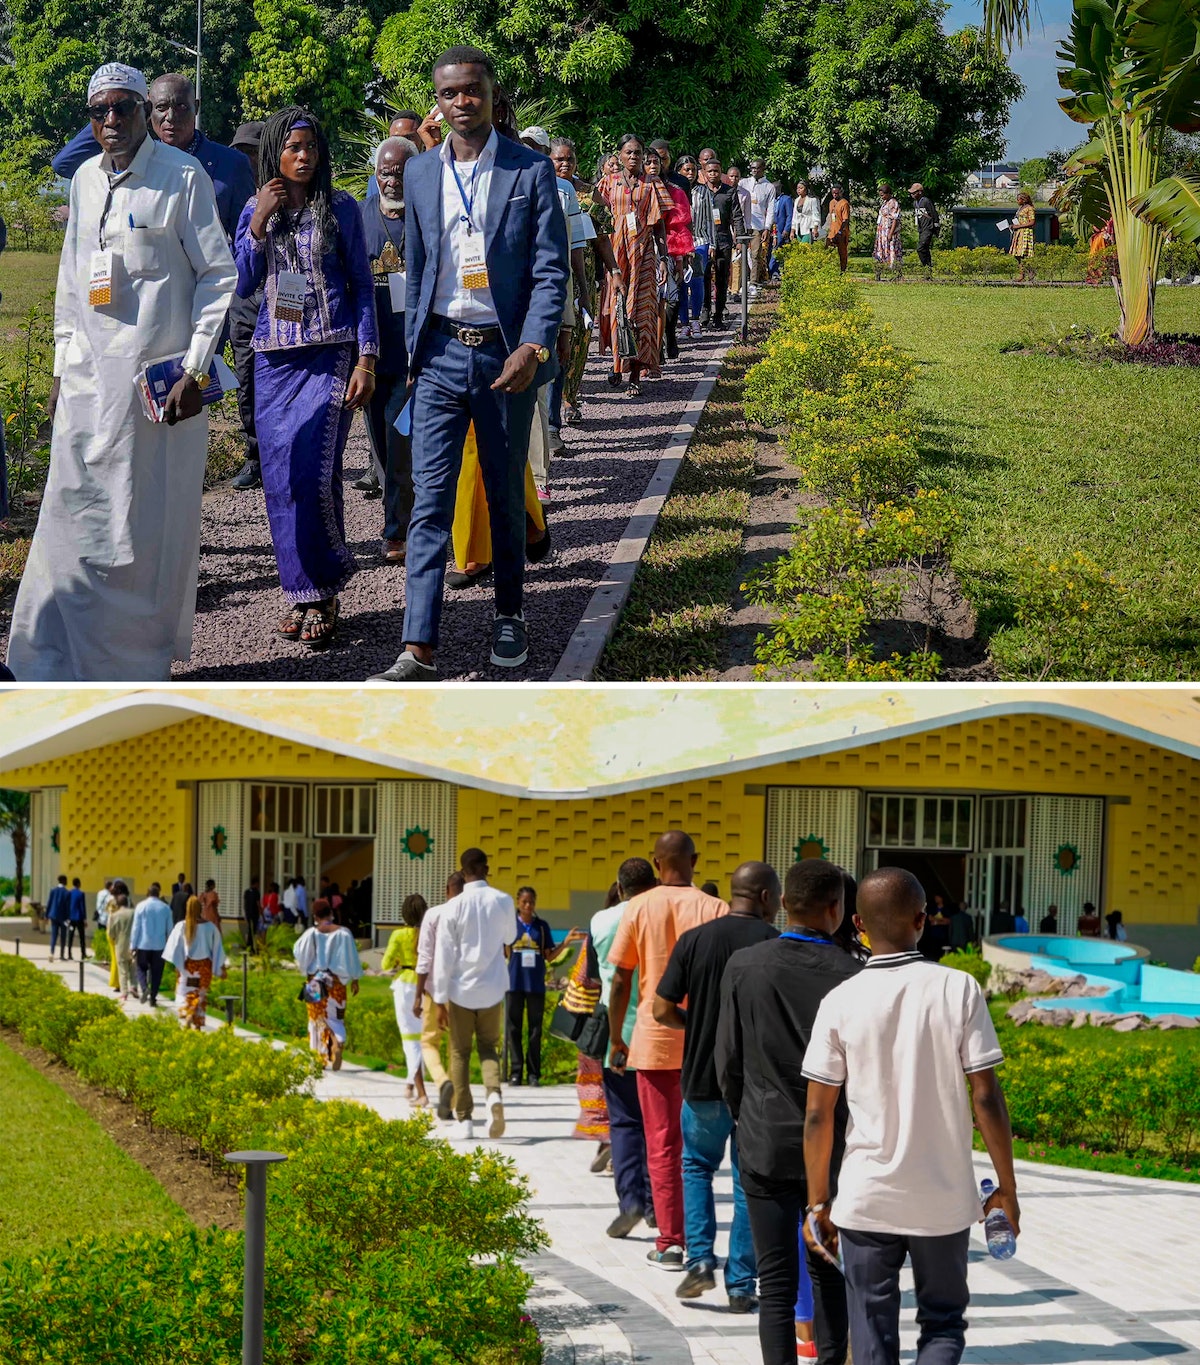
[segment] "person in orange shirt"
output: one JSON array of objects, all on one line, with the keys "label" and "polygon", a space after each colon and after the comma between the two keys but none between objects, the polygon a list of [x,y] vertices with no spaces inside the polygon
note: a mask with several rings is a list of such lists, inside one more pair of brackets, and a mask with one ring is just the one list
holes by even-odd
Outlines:
[{"label": "person in orange shirt", "polygon": [[[658,836],[652,858],[661,884],[630,899],[608,957],[615,968],[609,1002],[610,1038],[609,1068],[620,1076],[628,1065],[635,1068],[645,1131],[648,1166],[658,1228],[658,1240],[646,1259],[661,1269],[681,1272],[684,1267],[684,1214],[682,1181],[681,1076],[685,1035],[654,1020],[653,1007],[657,989],[680,935],[729,912],[728,904],[692,885],[697,855],[692,837],[677,829]],[[626,1048],[622,1036],[635,970],[639,974],[633,1042]]]},{"label": "person in orange shirt", "polygon": [[831,189],[831,198],[829,208],[827,246],[836,247],[839,257],[840,269],[843,274],[847,270],[851,217],[851,207],[840,185],[834,184]]}]

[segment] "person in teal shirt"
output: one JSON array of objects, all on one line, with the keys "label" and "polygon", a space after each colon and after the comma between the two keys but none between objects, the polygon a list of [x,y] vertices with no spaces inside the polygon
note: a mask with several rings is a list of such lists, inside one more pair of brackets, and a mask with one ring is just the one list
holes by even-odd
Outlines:
[{"label": "person in teal shirt", "polygon": [[[651,1227],[655,1225],[646,1156],[646,1144],[635,1070],[627,1067],[620,1075],[606,1066],[603,1072],[604,1091],[609,1114],[612,1168],[620,1211],[607,1229],[609,1237],[625,1238],[643,1217]],[[608,1007],[615,968],[607,959],[624,914],[626,901],[656,885],[655,873],[648,860],[634,857],[623,862],[616,877],[619,901],[595,913],[589,925],[602,983],[602,1002]],[[631,1043],[637,1011],[627,1010],[621,1037],[627,1048]],[[637,974],[635,970],[631,990],[631,999],[638,1000]]]}]

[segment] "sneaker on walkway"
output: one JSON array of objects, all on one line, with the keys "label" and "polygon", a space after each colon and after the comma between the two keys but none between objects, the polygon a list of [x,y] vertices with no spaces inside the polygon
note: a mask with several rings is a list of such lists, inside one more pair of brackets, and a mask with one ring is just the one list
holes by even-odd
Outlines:
[{"label": "sneaker on walkway", "polygon": [[818,1357],[818,1349],[815,1341],[798,1341],[797,1346],[797,1358],[804,1360],[816,1360]]},{"label": "sneaker on walkway", "polygon": [[467,1119],[459,1120],[455,1125],[452,1131],[451,1136],[453,1140],[474,1141],[474,1126],[473,1119]]},{"label": "sneaker on walkway", "polygon": [[535,489],[538,502],[545,504],[550,502],[550,496],[548,487],[548,483],[535,483]]},{"label": "sneaker on walkway", "polygon": [[499,1092],[492,1092],[487,1098],[486,1102],[490,1115],[490,1122],[488,1130],[488,1138],[497,1139],[503,1136],[506,1126],[502,1098]]},{"label": "sneaker on walkway", "polygon": [[653,1248],[647,1253],[647,1261],[652,1265],[663,1270],[673,1272],[682,1272],[684,1268],[683,1250],[679,1247],[670,1247],[663,1251]]},{"label": "sneaker on walkway", "polygon": [[704,1262],[688,1267],[683,1280],[676,1290],[676,1297],[683,1299],[695,1299],[716,1287],[715,1268]]},{"label": "sneaker on walkway", "polygon": [[624,1239],[643,1218],[643,1212],[640,1208],[619,1213],[607,1227],[606,1233],[609,1238]]},{"label": "sneaker on walkway", "polygon": [[371,676],[370,680],[398,683],[423,682],[435,682],[438,678],[437,665],[427,665],[416,658],[409,650],[405,650],[398,657],[394,664],[383,673]]},{"label": "sneaker on walkway", "polygon": [[511,668],[522,666],[528,659],[527,633],[523,615],[513,616],[498,616],[494,619],[492,641],[491,662],[494,666]]},{"label": "sneaker on walkway", "polygon": [[453,1119],[453,1082],[447,1078],[440,1086],[437,1107],[437,1116],[440,1120],[447,1121]]},{"label": "sneaker on walkway", "polygon": [[749,1314],[757,1311],[760,1303],[756,1297],[750,1296],[730,1295],[728,1299],[728,1311],[735,1314]]},{"label": "sneaker on walkway", "polygon": [[353,481],[352,487],[357,490],[370,493],[380,489],[380,482],[373,467],[370,467],[364,475]]},{"label": "sneaker on walkway", "polygon": [[247,459],[238,473],[231,482],[231,487],[240,490],[248,490],[261,487],[261,467],[259,461]]},{"label": "sneaker on walkway", "polygon": [[607,1170],[611,1160],[611,1144],[607,1142],[601,1142],[596,1155],[590,1165],[590,1173],[601,1174]]}]

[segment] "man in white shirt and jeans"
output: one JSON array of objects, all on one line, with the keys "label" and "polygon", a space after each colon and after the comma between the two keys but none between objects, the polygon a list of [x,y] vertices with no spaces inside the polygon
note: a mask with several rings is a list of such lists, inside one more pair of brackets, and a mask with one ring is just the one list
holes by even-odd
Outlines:
[{"label": "man in white shirt and jeans", "polygon": [[453,1088],[441,1060],[440,1042],[444,1029],[439,1020],[438,1011],[433,1003],[425,1004],[428,979],[433,970],[438,923],[448,903],[461,894],[464,886],[464,876],[456,870],[447,880],[444,902],[427,910],[420,927],[415,968],[417,977],[414,1012],[422,1021],[421,1047],[425,1080],[438,1088],[437,1117],[443,1121],[453,1118],[452,1104]]},{"label": "man in white shirt and jeans", "polygon": [[469,1068],[472,1042],[477,1046],[490,1118],[488,1137],[501,1138],[506,1127],[500,1087],[500,1043],[509,973],[505,951],[518,935],[517,917],[512,897],[487,885],[488,857],[480,848],[469,848],[459,858],[464,880],[463,892],[445,906],[438,920],[432,979],[428,990],[437,1005],[439,1021],[450,1034],[450,1075],[457,1126],[453,1136],[470,1141],[474,1136]]},{"label": "man in white shirt and jeans", "polygon": [[[1000,1207],[1018,1232],[1020,1215],[1013,1166],[1011,1126],[995,1067],[1004,1060],[982,990],[972,976],[925,960],[916,950],[926,919],[924,890],[914,876],[901,868],[881,868],[867,875],[858,888],[857,917],[873,952],[861,973],[833,989],[820,1004],[801,1070],[808,1083],[804,1149],[809,1204],[819,1241],[806,1224],[805,1239],[816,1254],[842,1255],[849,1303],[851,1350],[857,1365],[899,1365],[900,1272],[907,1254],[913,1266],[919,1328],[916,1365],[959,1365],[965,1346],[969,1228],[983,1217],[972,1163],[972,1120],[962,1076],[967,1078],[977,1123],[996,1171],[998,1187],[982,1211]],[[830,1181],[836,1107],[843,1088],[849,1112],[844,1156],[835,1192]]]},{"label": "man in white shirt and jeans", "polygon": [[774,184],[766,178],[766,164],[759,158],[751,164],[751,175],[740,182],[739,189],[745,191],[749,199],[749,212],[746,216],[746,226],[751,233],[750,256],[751,281],[757,286],[766,280],[773,233],[776,192]]}]

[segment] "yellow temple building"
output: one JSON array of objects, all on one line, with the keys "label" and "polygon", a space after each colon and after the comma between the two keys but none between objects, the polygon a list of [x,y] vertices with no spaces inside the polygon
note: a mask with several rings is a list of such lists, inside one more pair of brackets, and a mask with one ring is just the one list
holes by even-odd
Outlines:
[{"label": "yellow temple building", "polygon": [[298,874],[367,886],[376,927],[396,923],[402,897],[416,890],[435,903],[461,849],[478,844],[489,853],[496,886],[535,885],[541,910],[558,928],[581,922],[600,905],[622,859],[649,853],[658,832],[677,826],[693,834],[700,854],[696,880],[714,880],[724,895],[739,861],[764,857],[782,871],[798,856],[826,855],[858,875],[883,864],[908,866],[927,886],[986,915],[1003,904],[1037,921],[1053,902],[1063,931],[1072,932],[1084,901],[1122,910],[1132,938],[1175,965],[1188,966],[1200,950],[1200,703],[1187,688],[843,687],[732,687],[325,689],[321,687],[9,690],[0,697],[0,785],[32,792],[31,889],[41,900],[60,871],[80,878],[88,892],[119,876],[139,894],[153,881],[214,879],[228,913],[236,914],[251,875],[264,885]]}]

